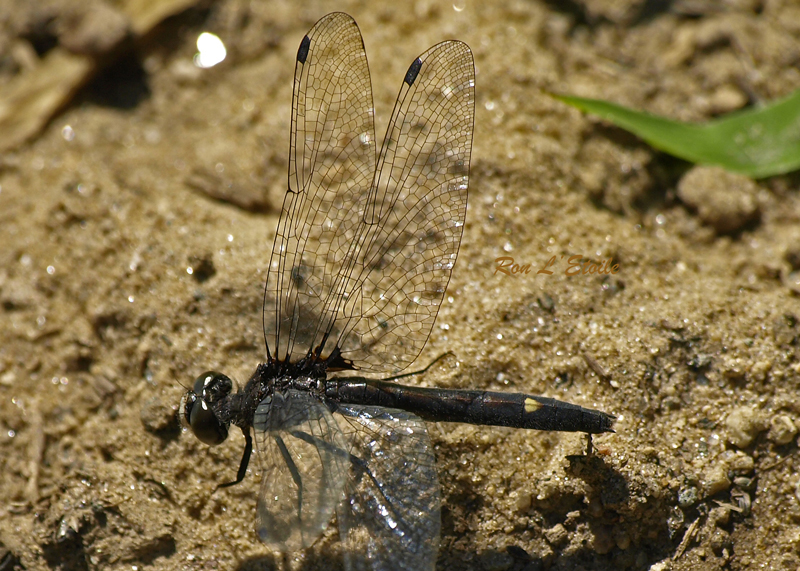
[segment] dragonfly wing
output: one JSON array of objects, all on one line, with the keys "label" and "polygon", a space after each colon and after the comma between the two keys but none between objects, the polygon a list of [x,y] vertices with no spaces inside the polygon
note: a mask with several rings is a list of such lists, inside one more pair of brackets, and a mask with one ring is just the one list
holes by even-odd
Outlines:
[{"label": "dragonfly wing", "polygon": [[276,551],[288,553],[308,547],[316,541],[329,524],[335,508],[341,501],[349,466],[346,443],[340,428],[328,409],[319,399],[305,391],[289,390],[273,393],[258,406],[254,418],[255,441],[262,471],[262,476],[257,508],[257,529],[260,540]]},{"label": "dragonfly wing", "polygon": [[455,263],[465,222],[475,106],[473,57],[468,45],[458,41],[447,41],[434,46],[419,56],[409,67],[399,93],[378,160],[377,169],[363,220],[363,232],[347,264],[352,268],[342,289],[347,293],[333,325],[328,327],[337,339],[343,358],[354,363],[363,371],[386,372],[402,370],[414,361],[425,344],[435,320]]},{"label": "dragonfly wing", "polygon": [[449,41],[434,46],[414,60],[402,84],[379,158],[376,162],[372,92],[363,41],[354,20],[345,14],[333,13],[320,20],[302,41],[296,64],[290,149],[289,184],[276,234],[265,291],[264,318],[265,339],[270,356],[291,363],[314,351],[328,362],[329,370],[356,369],[374,372],[398,371],[412,363],[426,342],[446,290],[459,247],[465,219],[474,118],[474,65],[470,49],[463,42]]},{"label": "dragonfly wing", "polygon": [[322,18],[305,36],[298,51],[294,83],[290,139],[288,187],[276,233],[265,291],[264,318],[265,341],[272,357],[285,361],[296,361],[322,342],[320,335],[330,323],[325,307],[332,293],[348,249],[346,242],[351,231],[360,223],[362,216],[357,205],[364,202],[375,173],[376,155],[373,103],[369,69],[360,30],[351,16],[343,13],[332,13]]},{"label": "dragonfly wing", "polygon": [[433,450],[424,422],[417,416],[401,410],[359,405],[340,405],[336,416],[349,447],[351,473],[344,500],[337,509],[341,540],[345,548],[345,560],[347,571],[433,571],[436,563],[440,530],[440,512],[441,500]]}]

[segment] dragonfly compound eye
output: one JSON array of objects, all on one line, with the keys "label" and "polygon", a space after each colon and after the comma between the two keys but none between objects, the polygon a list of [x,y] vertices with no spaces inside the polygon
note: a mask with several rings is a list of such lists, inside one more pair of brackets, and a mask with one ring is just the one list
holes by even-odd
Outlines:
[{"label": "dragonfly compound eye", "polygon": [[184,396],[182,404],[182,422],[189,427],[197,438],[202,442],[213,446],[221,443],[228,437],[228,426],[217,418],[213,408],[213,404],[228,396],[232,389],[232,381],[224,375],[211,371],[198,376],[192,389]]}]

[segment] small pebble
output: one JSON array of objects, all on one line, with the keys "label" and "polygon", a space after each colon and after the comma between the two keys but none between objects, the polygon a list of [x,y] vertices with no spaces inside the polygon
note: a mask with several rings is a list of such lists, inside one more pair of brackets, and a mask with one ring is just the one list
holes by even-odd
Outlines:
[{"label": "small pebble", "polygon": [[595,552],[601,555],[609,553],[616,545],[613,535],[608,527],[604,526],[600,526],[594,530],[593,547]]},{"label": "small pebble", "polygon": [[753,457],[738,450],[729,464],[731,472],[737,476],[745,476],[753,473],[755,467],[755,463]]},{"label": "small pebble", "polygon": [[723,85],[716,90],[711,96],[709,102],[709,111],[714,114],[719,114],[728,113],[743,108],[748,102],[747,96],[739,89],[731,85]]},{"label": "small pebble", "polygon": [[762,420],[757,410],[751,407],[745,406],[734,408],[725,420],[725,424],[728,429],[728,440],[735,446],[739,448],[745,448],[750,445],[756,436],[763,428]]},{"label": "small pebble", "polygon": [[782,445],[787,444],[793,440],[798,431],[796,426],[789,416],[785,415],[774,415],[770,421],[770,426],[767,438],[772,442],[778,445]]},{"label": "small pebble", "polygon": [[722,527],[728,524],[730,519],[730,515],[731,509],[727,506],[720,506],[715,508],[712,508],[709,512],[708,520],[716,526]]},{"label": "small pebble", "polygon": [[731,485],[731,481],[727,475],[728,467],[723,463],[716,463],[708,467],[704,473],[702,483],[705,496],[712,496],[720,492],[728,489]]},{"label": "small pebble", "polygon": [[724,549],[730,549],[731,545],[731,539],[729,534],[725,531],[721,529],[715,529],[712,533],[708,541],[709,545],[714,553],[718,556],[722,556]]},{"label": "small pebble", "polygon": [[742,230],[745,225],[758,219],[760,212],[756,198],[757,186],[752,180],[742,175],[731,173],[717,166],[698,166],[693,168],[684,175],[678,184],[678,195],[683,203],[695,211],[703,223],[711,227],[719,234],[729,234]]},{"label": "small pebble", "polygon": [[782,345],[792,345],[798,337],[798,323],[797,319],[794,315],[787,313],[773,320],[773,336],[777,344]]},{"label": "small pebble", "polygon": [[690,486],[691,487],[682,488],[678,493],[678,505],[683,509],[690,507],[696,503],[698,499],[698,491],[696,487]]},{"label": "small pebble", "polygon": [[621,528],[614,528],[614,537],[617,547],[621,550],[626,550],[630,547],[631,539],[627,532],[626,532]]},{"label": "small pebble", "polygon": [[567,542],[568,540],[568,533],[562,524],[557,524],[551,528],[544,531],[544,535],[549,544],[554,546],[558,546]]},{"label": "small pebble", "polygon": [[521,492],[513,491],[510,493],[510,497],[514,503],[515,510],[519,513],[523,513],[527,511],[530,507],[532,502],[532,497],[530,493],[526,492]]}]

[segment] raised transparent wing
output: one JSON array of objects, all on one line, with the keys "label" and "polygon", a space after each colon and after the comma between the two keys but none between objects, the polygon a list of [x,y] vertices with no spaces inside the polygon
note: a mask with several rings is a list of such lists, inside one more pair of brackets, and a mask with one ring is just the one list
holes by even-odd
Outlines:
[{"label": "raised transparent wing", "polygon": [[346,488],[346,498],[337,509],[340,537],[344,545],[346,569],[350,571],[422,571],[435,569],[440,531],[440,511],[441,501],[433,449],[424,422],[417,416],[400,410],[358,405],[341,405],[335,415],[350,446],[351,477]]},{"label": "raised transparent wing", "polygon": [[262,472],[262,479],[257,505],[257,531],[260,539],[272,549],[284,553],[294,552],[312,545],[326,528],[343,496],[344,485],[349,473],[349,457],[346,451],[347,444],[337,423],[326,406],[307,391],[288,390],[284,393],[275,392],[258,406],[254,418],[254,428],[257,452]]},{"label": "raised transparent wing", "polygon": [[332,244],[335,236],[345,235],[362,221],[355,204],[363,201],[362,194],[368,191],[374,176],[376,152],[372,95],[369,70],[361,34],[354,20],[347,14],[333,13],[321,18],[302,40],[297,56],[293,96],[288,185],[274,243],[265,293],[264,314],[264,330],[268,353],[278,359],[296,361],[318,343],[316,332],[338,270],[348,251]]},{"label": "raised transparent wing", "polygon": [[447,41],[430,48],[411,64],[402,85],[380,154],[374,187],[365,211],[363,239],[353,254],[343,300],[337,299],[339,312],[331,331],[341,330],[338,340],[342,355],[364,370],[381,372],[401,370],[414,361],[426,342],[435,320],[456,260],[465,220],[474,116],[474,63],[468,45],[458,41]]},{"label": "raised transparent wing", "polygon": [[474,65],[469,47],[453,40],[430,48],[412,63],[400,90],[376,171],[374,164],[373,116],[369,75],[360,35],[350,17],[335,13],[318,22],[301,45],[296,73],[289,191],[286,196],[274,246],[265,295],[265,333],[268,349],[275,346],[277,359],[295,361],[315,349],[323,359],[335,355],[328,369],[358,368],[374,372],[396,371],[409,365],[421,351],[433,325],[457,255],[465,219],[474,112]]}]

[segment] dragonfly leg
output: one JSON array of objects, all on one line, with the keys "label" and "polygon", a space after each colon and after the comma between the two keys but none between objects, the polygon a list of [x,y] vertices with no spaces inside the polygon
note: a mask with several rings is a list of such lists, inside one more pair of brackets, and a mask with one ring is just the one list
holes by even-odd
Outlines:
[{"label": "dragonfly leg", "polygon": [[246,443],[238,471],[236,480],[218,485],[216,489],[225,488],[241,483],[245,477],[252,451],[252,438],[248,431],[242,430],[246,439]]}]

